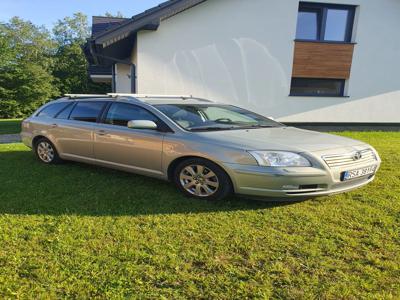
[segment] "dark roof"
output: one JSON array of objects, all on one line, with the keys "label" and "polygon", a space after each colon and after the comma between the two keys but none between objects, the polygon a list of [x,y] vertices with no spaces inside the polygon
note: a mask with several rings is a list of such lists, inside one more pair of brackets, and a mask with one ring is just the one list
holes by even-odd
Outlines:
[{"label": "dark roof", "polygon": [[161,21],[176,15],[184,11],[202,3],[208,0],[169,0],[140,14],[136,15],[129,19],[102,17],[93,17],[93,35],[87,42],[84,47],[84,52],[89,64],[96,65],[109,66],[115,62],[131,64],[130,56],[136,37],[136,33],[141,30],[157,30]]},{"label": "dark roof", "polygon": [[121,25],[125,22],[131,20],[128,18],[121,18],[111,17],[97,16],[93,16],[92,19],[92,37],[94,37],[100,33],[104,32],[116,26],[120,26]]},{"label": "dark roof", "polygon": [[[146,16],[150,16],[155,13],[165,9],[171,9],[165,13],[164,18],[173,16],[200,3],[205,1],[206,0],[201,1],[195,0],[169,0],[167,1],[162,3],[155,7],[149,9],[141,13],[136,15],[131,18],[132,20],[136,20]],[[175,4],[179,4],[175,7],[174,6]]]},{"label": "dark roof", "polygon": [[126,37],[131,34],[141,30],[156,30],[158,27],[161,21],[166,19],[206,1],[207,0],[171,0],[164,2],[159,5],[134,16],[130,19],[125,19],[119,24],[107,27],[101,32],[96,33],[93,40],[94,40],[96,44],[102,44],[106,46]]}]

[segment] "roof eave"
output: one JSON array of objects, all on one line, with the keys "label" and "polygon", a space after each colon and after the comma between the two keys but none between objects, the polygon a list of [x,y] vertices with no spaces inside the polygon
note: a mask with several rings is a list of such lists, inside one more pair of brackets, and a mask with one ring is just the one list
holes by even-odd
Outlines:
[{"label": "roof eave", "polygon": [[98,45],[102,45],[104,48],[120,40],[124,39],[133,34],[141,30],[153,30],[153,31],[157,30],[160,24],[160,20],[142,20],[139,22],[129,22],[121,26],[109,31],[99,35],[94,38],[94,42]]},{"label": "roof eave", "polygon": [[177,0],[175,1],[167,2],[134,17],[120,26],[118,26],[96,36],[94,40],[97,45],[102,45],[106,47],[128,36],[141,30],[157,30],[162,20],[170,17],[206,1],[207,0]]}]

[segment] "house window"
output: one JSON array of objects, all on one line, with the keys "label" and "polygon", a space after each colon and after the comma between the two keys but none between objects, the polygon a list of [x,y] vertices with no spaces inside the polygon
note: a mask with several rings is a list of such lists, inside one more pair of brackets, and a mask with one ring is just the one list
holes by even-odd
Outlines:
[{"label": "house window", "polygon": [[290,96],[317,96],[324,97],[322,96],[331,97],[344,97],[345,79],[321,79],[299,78],[292,78],[291,91]]},{"label": "house window", "polygon": [[355,6],[344,5],[322,4],[311,3],[305,2],[301,2],[299,8],[297,27],[296,38],[298,40],[337,42],[351,42],[355,12]]}]

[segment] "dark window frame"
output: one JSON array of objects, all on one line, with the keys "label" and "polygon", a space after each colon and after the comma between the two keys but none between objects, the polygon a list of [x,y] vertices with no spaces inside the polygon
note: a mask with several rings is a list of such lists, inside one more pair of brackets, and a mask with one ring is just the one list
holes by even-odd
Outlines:
[{"label": "dark window frame", "polygon": [[[313,42],[338,43],[352,43],[352,39],[354,27],[355,15],[357,6],[351,5],[332,4],[320,3],[300,2],[298,12],[305,11],[318,11],[318,26],[317,30],[318,34],[318,39],[298,39],[296,35],[296,41]],[[349,15],[347,20],[345,38],[343,41],[325,40],[326,27],[328,11],[330,9],[345,10],[349,12]]]},{"label": "dark window frame", "polygon": [[[142,106],[131,103],[123,102],[108,102],[108,103],[105,107],[98,122],[99,123],[106,125],[113,126],[121,128],[128,128],[125,126],[117,125],[106,123],[107,116],[110,109],[113,104],[122,104],[129,105],[135,107],[137,107],[144,110],[148,113],[154,116],[154,118],[158,121],[155,123],[159,126],[158,127],[157,131],[166,133],[167,132],[174,133],[174,131],[162,120],[154,113],[152,112],[148,109]],[[137,129],[140,131],[144,131],[144,129]],[[133,130],[135,129],[130,129]],[[153,131],[155,130],[150,130]]]},{"label": "dark window frame", "polygon": [[[298,97],[330,97],[345,98],[349,96],[345,96],[346,83],[346,79],[338,78],[310,78],[296,77],[292,77],[291,82],[291,88],[289,96]],[[292,90],[293,84],[293,80],[297,80],[296,79],[306,80],[310,80],[331,81],[340,81],[341,85],[339,94],[323,94],[323,95],[316,93],[293,93]]]}]

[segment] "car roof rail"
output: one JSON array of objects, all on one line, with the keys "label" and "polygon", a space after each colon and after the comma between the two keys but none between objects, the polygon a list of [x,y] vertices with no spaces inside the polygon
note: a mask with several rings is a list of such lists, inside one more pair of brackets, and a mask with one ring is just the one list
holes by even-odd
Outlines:
[{"label": "car roof rail", "polygon": [[66,97],[70,99],[82,99],[99,98],[106,98],[110,97],[109,95],[105,94],[72,94],[65,94],[65,98]]},{"label": "car roof rail", "polygon": [[190,99],[197,100],[203,102],[208,102],[212,103],[213,101],[206,99],[195,97],[191,95],[166,95],[144,94],[140,94],[118,93],[108,93],[106,94],[65,94],[63,99],[75,100],[76,99],[88,99],[109,98],[116,99],[120,97],[124,97],[133,98],[138,101],[142,102],[146,102],[146,100],[151,99],[177,99],[186,100]]},{"label": "car roof rail", "polygon": [[162,98],[168,99],[173,98],[190,99],[194,97],[191,95],[166,95],[146,94],[139,94],[119,93],[108,93],[107,95],[111,97],[125,97],[144,98],[157,98],[164,99]]}]

